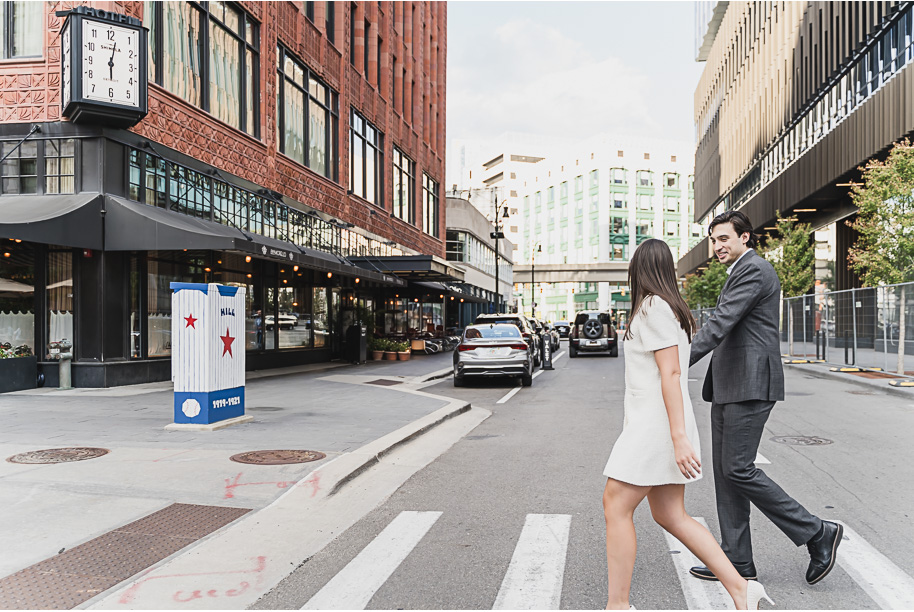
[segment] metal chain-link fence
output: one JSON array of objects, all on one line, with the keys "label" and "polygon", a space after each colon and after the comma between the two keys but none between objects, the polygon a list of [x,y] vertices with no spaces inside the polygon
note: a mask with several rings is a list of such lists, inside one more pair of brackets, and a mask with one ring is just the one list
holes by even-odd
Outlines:
[{"label": "metal chain-link fence", "polygon": [[[837,365],[867,368],[881,368],[888,372],[914,376],[914,282],[904,284],[836,291],[817,291],[813,294],[783,299],[781,307],[780,334],[782,354],[795,358],[819,359]],[[705,324],[714,312],[712,307],[691,310],[699,327]]]}]

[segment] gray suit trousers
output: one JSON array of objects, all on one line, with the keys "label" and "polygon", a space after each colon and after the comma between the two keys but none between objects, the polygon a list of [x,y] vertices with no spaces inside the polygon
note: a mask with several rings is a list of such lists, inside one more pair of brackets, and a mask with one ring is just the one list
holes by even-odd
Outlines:
[{"label": "gray suit trousers", "polygon": [[754,464],[763,430],[775,401],[752,400],[737,403],[721,404],[713,403],[711,411],[713,467],[715,481],[716,497],[723,549],[733,564],[740,566],[753,561],[749,523],[751,502],[798,546],[806,543],[817,534],[822,525],[822,520],[811,514]]}]

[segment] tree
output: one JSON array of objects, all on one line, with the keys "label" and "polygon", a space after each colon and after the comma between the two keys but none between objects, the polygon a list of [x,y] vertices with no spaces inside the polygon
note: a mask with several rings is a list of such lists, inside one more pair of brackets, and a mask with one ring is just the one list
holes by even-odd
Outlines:
[{"label": "tree", "polygon": [[715,258],[711,260],[707,269],[703,273],[687,275],[683,285],[683,296],[690,309],[703,308],[713,308],[727,279],[726,267]]},{"label": "tree", "polygon": [[[814,245],[811,239],[812,230],[810,224],[798,223],[796,218],[782,216],[777,212],[777,237],[769,239],[765,244],[764,255],[774,267],[779,277],[782,293],[785,298],[796,297],[804,294],[814,285],[815,277],[814,261],[815,257]],[[788,309],[788,352],[793,355],[793,334],[794,318]],[[801,311],[805,315],[805,307]]]},{"label": "tree", "polygon": [[[914,150],[909,139],[894,144],[885,162],[871,159],[862,169],[862,182],[853,184],[850,197],[859,210],[855,220],[846,223],[860,234],[848,253],[851,266],[866,284],[872,286],[905,283],[914,280]],[[904,374],[906,312],[905,287],[901,285],[899,293],[900,310],[899,319],[899,339],[897,370],[899,374]]]}]

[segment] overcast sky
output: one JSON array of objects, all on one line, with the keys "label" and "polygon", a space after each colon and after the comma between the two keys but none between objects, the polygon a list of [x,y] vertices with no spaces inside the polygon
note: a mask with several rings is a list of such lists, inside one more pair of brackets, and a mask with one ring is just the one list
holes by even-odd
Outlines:
[{"label": "overcast sky", "polygon": [[486,141],[508,131],[582,140],[600,132],[694,142],[694,128],[692,116],[693,96],[703,65],[694,61],[694,13],[693,2],[497,2],[452,0],[448,5],[447,140]]}]

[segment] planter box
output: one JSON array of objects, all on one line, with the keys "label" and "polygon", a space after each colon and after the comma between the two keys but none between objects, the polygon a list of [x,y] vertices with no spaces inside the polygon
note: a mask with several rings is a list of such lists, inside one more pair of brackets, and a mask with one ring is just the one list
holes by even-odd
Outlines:
[{"label": "planter box", "polygon": [[371,351],[372,359],[375,360],[381,360],[383,359],[384,351]]},{"label": "planter box", "polygon": [[37,388],[37,357],[33,356],[31,357],[23,357],[4,359],[0,359],[0,392],[6,392]]},{"label": "planter box", "polygon": [[403,361],[409,360],[410,358],[410,353],[411,352],[408,351],[404,352],[398,352],[398,360]]},{"label": "planter box", "polygon": [[384,359],[387,360],[397,360],[397,353],[388,351],[384,353]]}]

